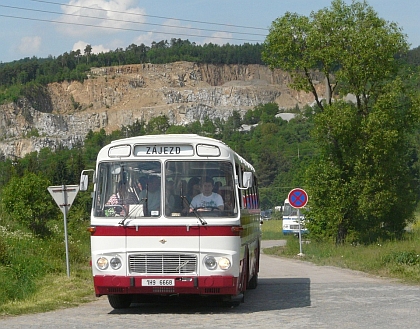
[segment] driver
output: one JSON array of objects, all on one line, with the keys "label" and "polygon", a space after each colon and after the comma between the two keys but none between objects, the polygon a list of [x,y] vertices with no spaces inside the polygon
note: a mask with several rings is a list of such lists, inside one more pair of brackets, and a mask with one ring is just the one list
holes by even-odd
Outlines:
[{"label": "driver", "polygon": [[201,189],[202,193],[195,196],[192,200],[190,204],[190,213],[195,209],[210,208],[213,210],[224,210],[224,205],[223,198],[218,194],[213,192],[214,184],[212,177],[207,177],[202,180]]}]

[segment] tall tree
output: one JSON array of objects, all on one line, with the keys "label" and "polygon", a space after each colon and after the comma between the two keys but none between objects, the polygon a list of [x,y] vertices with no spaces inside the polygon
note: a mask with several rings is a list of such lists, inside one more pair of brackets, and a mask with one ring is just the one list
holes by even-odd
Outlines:
[{"label": "tall tree", "polygon": [[89,62],[89,57],[91,56],[92,52],[92,46],[90,45],[86,45],[85,49],[84,50],[84,55],[86,56],[86,60],[88,64]]},{"label": "tall tree", "polygon": [[272,68],[278,67],[292,73],[293,81],[291,85],[295,89],[313,93],[318,106],[323,109],[322,98],[316,87],[320,77],[320,71],[325,79],[328,92],[324,95],[327,99],[327,104],[331,104],[333,94],[338,91],[342,94],[352,93],[356,96],[359,110],[367,109],[370,97],[374,96],[380,91],[384,79],[392,77],[398,68],[395,56],[407,52],[408,48],[406,37],[395,23],[390,23],[378,17],[377,13],[365,1],[359,2],[353,0],[349,6],[342,0],[333,0],[330,7],[313,13],[308,17],[289,12],[274,21],[264,44],[263,59]]},{"label": "tall tree", "polygon": [[[311,13],[309,17],[288,13],[274,21],[264,46],[263,59],[272,67],[280,67],[293,73],[292,88],[313,93],[319,110],[315,118],[314,136],[319,148],[320,155],[313,162],[307,172],[306,184],[310,197],[311,219],[309,227],[315,237],[335,237],[336,243],[344,243],[348,237],[353,241],[371,241],[380,236],[388,236],[400,233],[414,211],[416,183],[409,170],[410,162],[407,151],[410,147],[410,135],[419,122],[418,100],[405,90],[401,81],[395,78],[399,67],[396,57],[408,50],[406,38],[397,25],[379,18],[376,12],[365,2],[352,1],[348,6],[341,0],[334,0],[330,7]],[[334,94],[346,95],[353,94],[356,100],[354,104],[339,101],[333,102]],[[317,83],[324,76],[326,84],[326,102],[322,102]],[[394,213],[396,209],[402,210],[398,215]],[[401,204],[405,204],[406,209],[400,209]]]}]

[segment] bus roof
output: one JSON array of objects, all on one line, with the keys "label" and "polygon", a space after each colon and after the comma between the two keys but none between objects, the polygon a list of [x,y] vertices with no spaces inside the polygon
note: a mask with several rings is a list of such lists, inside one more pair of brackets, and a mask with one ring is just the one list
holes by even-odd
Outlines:
[{"label": "bus roof", "polygon": [[213,138],[201,136],[196,134],[162,134],[160,135],[148,135],[138,136],[120,139],[112,141],[111,143],[103,147],[101,151],[106,150],[117,145],[138,144],[157,144],[155,145],[170,144],[172,145],[177,144],[196,144],[205,143],[213,145],[217,145],[219,148],[224,149],[229,153],[233,153],[236,158],[242,165],[250,170],[255,171],[254,167],[247,161],[241,156],[231,149],[228,145],[221,141]]}]

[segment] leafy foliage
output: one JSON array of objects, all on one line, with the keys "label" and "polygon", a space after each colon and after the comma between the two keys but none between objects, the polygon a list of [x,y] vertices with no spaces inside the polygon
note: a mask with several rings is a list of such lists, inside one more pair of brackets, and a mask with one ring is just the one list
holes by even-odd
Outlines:
[{"label": "leafy foliage", "polygon": [[[333,92],[339,92],[343,95],[350,93],[356,97],[359,110],[365,110],[369,105],[369,100],[379,93],[383,85],[383,81],[393,77],[397,71],[399,66],[395,59],[397,55],[405,54],[408,50],[406,38],[399,27],[394,23],[390,23],[378,17],[377,13],[365,2],[354,1],[348,6],[343,0],[333,0],[330,7],[311,13],[309,17],[288,13],[274,21],[264,44],[263,59],[271,67],[280,67],[292,73],[293,79],[291,86],[297,90],[312,92],[319,108],[323,109],[323,104],[314,83],[321,78],[326,80],[329,92],[326,100],[327,104],[331,104]],[[316,74],[317,70],[323,74]]]},{"label": "leafy foliage", "polygon": [[[410,165],[413,152],[412,136],[420,121],[417,96],[413,97],[407,84],[396,78],[401,66],[396,59],[408,50],[408,46],[399,26],[379,18],[374,10],[365,2],[353,2],[348,6],[341,0],[333,0],[331,7],[313,13],[308,17],[288,13],[274,22],[265,43],[263,57],[271,67],[281,67],[293,73],[292,88],[313,93],[318,109],[314,117],[313,137],[320,153],[306,169],[306,186],[311,197],[309,230],[314,237],[323,238],[335,237],[336,244],[347,240],[358,242],[372,242],[381,237],[394,237],[400,235],[410,220],[415,207],[418,187],[414,167]],[[315,83],[319,78],[325,79],[328,92],[326,102],[321,101]],[[356,97],[355,105],[333,100],[334,93],[344,95],[351,93]]]},{"label": "leafy foliage", "polygon": [[48,192],[47,188],[50,184],[48,180],[39,174],[29,173],[20,178],[14,176],[7,186],[3,188],[2,193],[1,201],[2,214],[6,214],[24,226],[30,229],[36,234],[40,236],[47,236],[50,234],[46,224],[48,220],[56,217],[58,211],[57,206],[51,203],[51,197]]}]

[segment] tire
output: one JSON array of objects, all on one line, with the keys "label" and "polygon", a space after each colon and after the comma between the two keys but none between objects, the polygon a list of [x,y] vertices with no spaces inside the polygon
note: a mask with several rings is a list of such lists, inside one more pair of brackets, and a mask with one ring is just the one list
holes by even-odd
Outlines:
[{"label": "tire", "polygon": [[131,304],[132,300],[132,296],[130,295],[107,295],[109,303],[114,309],[121,309],[128,308]]},{"label": "tire", "polygon": [[240,293],[239,295],[235,296],[227,296],[223,298],[222,299],[224,305],[228,307],[237,307],[242,303],[244,303],[245,299],[244,294]]},{"label": "tire", "polygon": [[256,289],[258,285],[258,273],[255,273],[251,279],[248,283],[248,284],[247,288],[250,289]]}]

